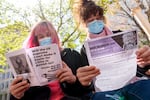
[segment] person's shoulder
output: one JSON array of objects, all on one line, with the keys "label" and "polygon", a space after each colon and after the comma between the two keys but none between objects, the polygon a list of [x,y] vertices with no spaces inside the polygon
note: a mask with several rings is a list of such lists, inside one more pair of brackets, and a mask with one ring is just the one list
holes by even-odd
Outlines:
[{"label": "person's shoulder", "polygon": [[62,52],[70,52],[71,50],[71,48],[63,48]]},{"label": "person's shoulder", "polygon": [[123,31],[119,29],[120,30],[113,30],[112,32],[115,34]]},{"label": "person's shoulder", "polygon": [[80,50],[81,55],[82,53],[86,53],[85,46],[83,44]]},{"label": "person's shoulder", "polygon": [[70,54],[78,54],[80,53],[76,50],[71,48],[64,48],[61,53],[62,55],[63,53],[63,55],[67,53]]},{"label": "person's shoulder", "polygon": [[61,51],[65,52],[63,51],[75,52],[79,52],[75,49],[71,48],[65,48]]}]

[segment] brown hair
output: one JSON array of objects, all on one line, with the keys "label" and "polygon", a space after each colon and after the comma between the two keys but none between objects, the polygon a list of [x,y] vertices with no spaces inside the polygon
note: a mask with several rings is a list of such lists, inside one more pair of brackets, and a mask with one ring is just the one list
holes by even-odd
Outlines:
[{"label": "brown hair", "polygon": [[90,15],[94,15],[98,14],[98,15],[103,17],[104,12],[103,8],[95,4],[95,2],[91,0],[73,0],[75,1],[73,7],[73,11],[74,17],[78,24],[80,21],[82,24],[85,23],[86,20],[92,16]]}]

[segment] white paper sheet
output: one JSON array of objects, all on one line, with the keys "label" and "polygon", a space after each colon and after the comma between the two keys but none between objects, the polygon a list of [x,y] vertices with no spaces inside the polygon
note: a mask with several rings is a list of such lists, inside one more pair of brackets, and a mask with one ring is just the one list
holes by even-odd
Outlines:
[{"label": "white paper sheet", "polygon": [[[40,46],[32,48],[26,49],[22,49],[14,51],[12,51],[6,54],[8,65],[9,63],[10,68],[11,68],[15,78],[17,76],[22,76],[27,78],[30,82],[30,85],[33,86],[40,86],[45,85],[54,80],[56,80],[55,73],[58,69],[62,68],[62,62],[59,49],[57,44],[52,44],[50,45],[44,46]],[[17,58],[19,58],[22,62],[22,64],[17,64]]]},{"label": "white paper sheet", "polygon": [[93,65],[100,69],[101,74],[97,76],[94,80],[95,90],[98,91],[104,91],[115,90],[120,88],[124,86],[129,83],[136,74],[136,70],[137,66],[136,59],[135,51],[137,50],[137,40],[138,42],[137,36],[137,32],[134,30],[130,30],[132,31],[128,31],[115,34],[101,38],[91,39],[93,40],[87,40],[85,43],[85,47],[88,59],[90,65]]}]

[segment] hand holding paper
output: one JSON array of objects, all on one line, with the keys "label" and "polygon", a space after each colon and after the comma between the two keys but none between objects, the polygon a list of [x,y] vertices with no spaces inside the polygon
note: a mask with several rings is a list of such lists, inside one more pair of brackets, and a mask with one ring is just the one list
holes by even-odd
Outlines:
[{"label": "hand holding paper", "polygon": [[150,48],[147,46],[145,46],[136,51],[137,58],[137,62],[140,67],[143,67],[147,65],[150,65]]},{"label": "hand holding paper", "polygon": [[22,49],[10,52],[6,54],[7,60],[10,67],[11,68],[14,75],[14,77],[19,76],[23,76],[27,75],[28,78],[30,82],[31,87],[32,86],[40,86],[45,85],[54,80],[56,80],[56,77],[55,72],[62,67],[60,52],[57,44],[52,44],[50,45],[44,46],[40,46],[32,48],[26,49]]},{"label": "hand holding paper", "polygon": [[56,76],[59,80],[61,82],[67,81],[69,83],[74,83],[76,80],[76,78],[74,74],[73,74],[71,69],[67,66],[65,62],[62,62],[63,67],[56,72]]},{"label": "hand holding paper", "polygon": [[10,90],[11,94],[17,98],[18,99],[22,98],[22,96],[23,96],[25,91],[30,87],[30,84],[26,81],[28,80],[24,80],[23,77],[18,77],[14,80],[13,81],[10,86]]},{"label": "hand holding paper", "polygon": [[[128,31],[115,34],[104,37],[88,40],[86,41],[84,46],[85,46],[87,57],[90,65],[94,65],[95,66],[99,69],[101,70],[101,74],[96,76],[94,80],[95,89],[97,92],[100,91],[106,91],[119,89],[127,84],[135,77],[136,73],[137,64],[136,59],[135,51],[137,50],[137,32],[134,30],[130,30],[132,31]],[[79,81],[84,82],[81,84],[87,85],[87,83],[91,80],[87,81],[89,79],[87,78],[86,82],[82,80]],[[89,77],[92,77],[90,76],[87,75]],[[86,75],[85,76],[83,77],[86,77]]]},{"label": "hand holding paper", "polygon": [[80,67],[77,71],[77,76],[80,82],[83,86],[89,86],[92,81],[96,76],[100,74],[100,70],[94,66],[83,66],[85,67]]}]

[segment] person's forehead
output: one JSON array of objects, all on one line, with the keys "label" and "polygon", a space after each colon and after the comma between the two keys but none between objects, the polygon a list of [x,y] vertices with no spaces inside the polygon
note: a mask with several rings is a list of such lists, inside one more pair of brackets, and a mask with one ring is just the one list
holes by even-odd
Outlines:
[{"label": "person's forehead", "polygon": [[36,34],[37,37],[46,36],[50,33],[47,32],[43,32]]},{"label": "person's forehead", "polygon": [[88,19],[87,17],[86,24],[96,19],[98,19],[102,20],[104,18],[98,14],[94,15],[95,14],[91,15]]},{"label": "person's forehead", "polygon": [[94,14],[92,15],[87,19],[97,18],[101,18],[103,17],[97,14],[95,16]]},{"label": "person's forehead", "polygon": [[35,34],[36,36],[43,35],[47,34],[49,32],[47,28],[45,27],[43,27],[35,31]]}]

